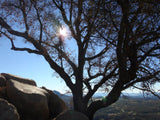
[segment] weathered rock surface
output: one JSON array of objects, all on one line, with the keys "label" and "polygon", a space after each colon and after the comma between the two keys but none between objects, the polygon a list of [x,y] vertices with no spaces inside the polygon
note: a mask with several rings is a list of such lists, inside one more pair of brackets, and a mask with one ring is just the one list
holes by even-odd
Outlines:
[{"label": "weathered rock surface", "polygon": [[0,120],[19,120],[19,115],[15,106],[9,103],[7,103],[9,102],[5,100],[0,98]]},{"label": "weathered rock surface", "polygon": [[6,90],[6,80],[4,76],[0,74],[0,98],[2,98],[7,99]]},{"label": "weathered rock surface", "polygon": [[67,110],[68,108],[63,100],[52,91],[45,88],[45,87],[41,87],[49,93],[48,107],[49,105],[50,118],[54,118],[55,117],[61,113]]},{"label": "weathered rock surface", "polygon": [[[1,73],[0,76],[0,98],[6,99],[8,101],[13,104],[16,108],[18,112],[15,112],[16,115],[21,117],[16,118],[12,117],[12,113],[11,115],[11,119],[9,118],[5,118],[4,120],[20,120],[18,119],[25,120],[50,120],[56,117],[61,113],[67,110],[69,110],[68,109],[64,101],[52,91],[47,89],[48,88],[41,88],[37,87],[35,81],[34,81],[30,79],[23,78],[13,75],[5,73]],[[2,112],[0,111],[0,120],[3,120],[2,118],[1,115]],[[0,109],[1,110],[1,106]]]},{"label": "weathered rock surface", "polygon": [[10,79],[8,79],[6,83],[6,87],[7,95],[10,101],[15,105],[19,112],[21,116],[22,119],[23,117],[23,120],[47,120],[49,116],[48,102],[48,98],[46,98],[50,95],[46,91],[42,89],[32,85],[29,85],[28,82],[26,82],[27,84],[20,82],[17,81],[17,78],[16,80]]},{"label": "weathered rock surface", "polygon": [[8,99],[6,93],[6,87],[0,87],[0,98],[7,99]]},{"label": "weathered rock surface", "polygon": [[22,83],[25,83],[31,85],[36,86],[36,82],[30,79],[22,78],[21,77],[10,74],[6,73],[1,73],[2,77],[3,76],[8,80],[12,79]]},{"label": "weathered rock surface", "polygon": [[6,80],[4,76],[0,74],[0,87],[2,87],[6,86]]},{"label": "weathered rock surface", "polygon": [[89,120],[84,114],[76,111],[71,110],[67,110],[69,111],[66,111],[60,114],[55,118],[52,120]]}]

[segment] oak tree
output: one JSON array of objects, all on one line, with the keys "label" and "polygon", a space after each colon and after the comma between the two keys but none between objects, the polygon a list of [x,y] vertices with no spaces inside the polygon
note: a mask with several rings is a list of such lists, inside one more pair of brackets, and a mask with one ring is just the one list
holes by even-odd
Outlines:
[{"label": "oak tree", "polygon": [[[155,84],[160,81],[160,20],[160,2],[147,0],[101,0],[49,0],[45,1],[41,0],[1,0],[0,5],[0,35],[9,39],[13,48],[10,49],[17,51],[25,51],[43,56],[53,70],[62,78],[73,94],[73,99],[74,109],[85,114],[92,120],[95,112],[100,108],[107,107],[117,101],[124,90],[132,87],[143,91],[150,92],[158,97],[157,93],[153,90]],[[92,97],[101,87],[108,93],[106,97],[100,100],[92,101],[89,105],[89,102]],[[16,42],[20,41],[25,41],[25,44],[30,44],[26,47],[20,46],[16,46]],[[67,36],[63,36],[63,34],[59,33],[59,29],[68,29]]]}]

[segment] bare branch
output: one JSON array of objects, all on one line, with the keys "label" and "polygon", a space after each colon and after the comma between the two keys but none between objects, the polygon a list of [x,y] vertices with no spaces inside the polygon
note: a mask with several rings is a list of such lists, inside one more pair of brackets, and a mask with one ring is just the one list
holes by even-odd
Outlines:
[{"label": "bare branch", "polygon": [[133,87],[142,91],[151,93],[152,94],[158,98],[160,99],[160,95],[158,94],[154,91],[149,88],[142,88],[135,86],[133,86]]},{"label": "bare branch", "polygon": [[37,54],[42,55],[39,51],[30,49],[28,48],[21,48],[13,47],[10,49],[17,51],[27,51],[29,53],[33,53]]},{"label": "bare branch", "polygon": [[100,31],[96,30],[96,31],[100,36],[101,37],[112,45],[115,46],[117,45],[113,42],[115,41],[110,41],[109,39],[105,38],[105,37]]},{"label": "bare branch", "polygon": [[50,47],[52,47],[56,49],[59,53],[60,54],[61,54],[64,59],[70,64],[75,72],[77,71],[77,67],[70,59],[68,55],[67,57],[67,54],[60,49],[55,45],[48,44],[47,42],[43,42],[42,40],[42,43]]},{"label": "bare branch", "polygon": [[107,52],[108,48],[109,47],[106,47],[96,55],[91,57],[85,58],[87,61],[92,60],[101,56]]},{"label": "bare branch", "polygon": [[[53,2],[60,11],[62,15],[64,21],[69,27],[72,34],[75,39],[77,38],[77,36],[72,25],[71,21],[68,20],[66,14],[66,13],[62,5],[58,5],[56,1],[54,0],[52,0]],[[71,13],[70,12],[70,14],[71,14]]]},{"label": "bare branch", "polygon": [[83,81],[89,91],[93,91],[92,90],[90,83],[87,81],[85,80]]},{"label": "bare branch", "polygon": [[21,7],[22,5],[22,8],[20,8],[22,12],[23,16],[26,29],[26,33],[28,33],[29,27],[27,21],[27,17],[25,5],[25,1],[19,1]]},{"label": "bare branch", "polygon": [[69,20],[72,25],[72,18],[73,6],[73,0],[70,0],[71,5],[70,6],[70,20]]},{"label": "bare branch", "polygon": [[116,66],[109,74],[105,76],[95,85],[94,86],[93,90],[90,89],[90,90],[87,94],[84,99],[87,100],[92,96],[93,96],[93,95],[99,88],[100,87],[108,80],[112,77],[113,77],[114,74],[117,68]]},{"label": "bare branch", "polygon": [[146,52],[145,53],[143,56],[138,56],[141,58],[137,61],[140,63],[146,59],[146,57],[153,55],[155,54],[152,54],[153,51],[159,49],[160,47],[160,45],[157,45],[151,48]]},{"label": "bare branch", "polygon": [[[32,43],[36,49],[38,49],[41,54],[42,55],[43,55],[46,60],[49,64],[51,68],[55,70],[64,80],[66,83],[70,88],[72,90],[74,89],[74,85],[71,80],[71,79],[68,75],[64,70],[64,69],[59,66],[58,64],[53,61],[51,57],[48,53],[46,49],[41,45],[40,45],[38,41],[33,38],[29,36],[27,35],[29,34],[19,32],[12,29],[11,28],[0,16],[0,25],[5,28],[7,29],[7,30],[10,34],[19,36],[24,38],[28,41]],[[22,48],[23,49],[19,48],[21,49],[18,48],[17,50],[28,50],[30,52],[34,52],[32,51],[31,51],[25,48],[26,49]]]},{"label": "bare branch", "polygon": [[102,80],[94,86],[93,91],[97,91],[97,90],[101,85],[102,87],[102,83],[103,84],[112,77],[113,77],[114,74],[117,68],[116,66],[108,75],[104,76]]},{"label": "bare branch", "polygon": [[27,51],[29,53],[33,53],[37,54],[42,55],[38,50],[33,50],[29,48],[19,48],[15,47],[13,40],[10,36],[3,32],[2,32],[11,42],[12,48],[10,49],[17,51]]},{"label": "bare branch", "polygon": [[35,2],[31,1],[33,4],[36,11],[37,17],[38,20],[40,25],[40,30],[39,41],[40,45],[42,41],[42,37],[43,33],[42,35],[43,30],[43,26],[42,23],[38,9],[36,5],[36,0]]},{"label": "bare branch", "polygon": [[[148,81],[151,79],[155,78],[154,77],[158,80],[156,76],[157,75],[160,73],[160,71],[158,71],[154,73],[150,73],[148,76],[140,77],[142,78],[137,78],[134,80],[127,83],[126,82],[123,88],[123,90],[124,90],[132,86],[136,83]],[[159,79],[160,81],[160,78]]]}]

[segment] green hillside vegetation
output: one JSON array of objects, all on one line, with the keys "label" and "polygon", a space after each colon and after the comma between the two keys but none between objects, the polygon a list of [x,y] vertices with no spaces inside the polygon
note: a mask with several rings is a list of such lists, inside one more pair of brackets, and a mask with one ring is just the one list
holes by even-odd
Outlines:
[{"label": "green hillside vegetation", "polygon": [[160,100],[151,99],[135,98],[120,98],[120,100],[112,105],[110,107],[101,109],[95,113],[94,120],[159,120],[160,116]]}]

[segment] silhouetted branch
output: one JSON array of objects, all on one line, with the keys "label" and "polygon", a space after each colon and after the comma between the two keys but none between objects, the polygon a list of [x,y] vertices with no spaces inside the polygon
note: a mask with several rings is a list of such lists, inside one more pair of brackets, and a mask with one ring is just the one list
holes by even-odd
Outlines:
[{"label": "silhouetted branch", "polygon": [[160,95],[156,92],[150,89],[151,88],[146,89],[148,88],[142,88],[135,86],[133,86],[133,87],[142,91],[149,92],[155,96],[160,99]]}]

